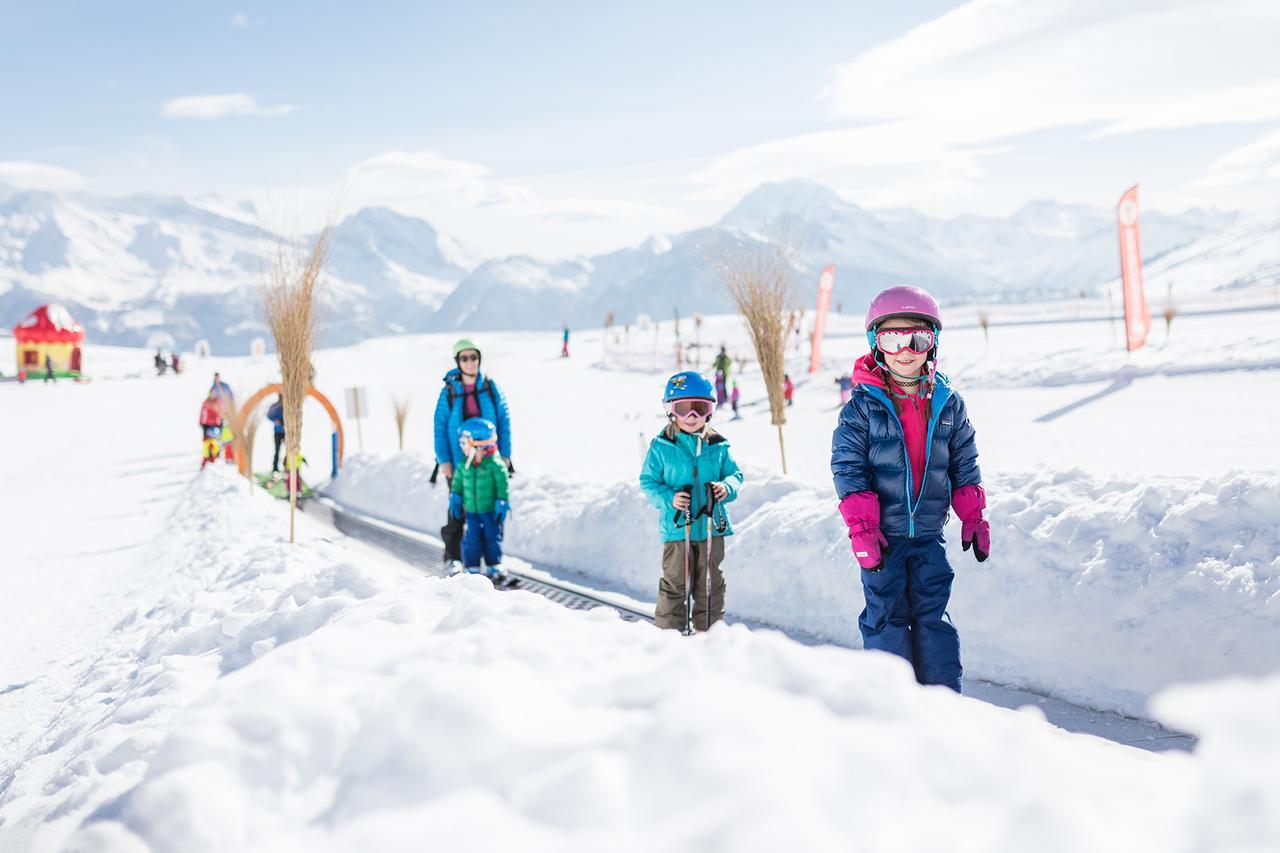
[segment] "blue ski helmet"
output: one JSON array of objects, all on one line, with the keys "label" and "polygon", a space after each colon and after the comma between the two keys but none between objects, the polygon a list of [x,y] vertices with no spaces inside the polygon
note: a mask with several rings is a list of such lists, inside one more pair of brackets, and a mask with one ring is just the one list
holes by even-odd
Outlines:
[{"label": "blue ski helmet", "polygon": [[685,371],[674,375],[667,382],[663,398],[663,403],[670,403],[678,400],[693,399],[702,399],[715,402],[716,398],[712,385],[696,371]]},{"label": "blue ski helmet", "polygon": [[459,442],[464,451],[474,445],[496,444],[496,427],[490,420],[474,417],[464,421],[458,428],[458,436]]}]

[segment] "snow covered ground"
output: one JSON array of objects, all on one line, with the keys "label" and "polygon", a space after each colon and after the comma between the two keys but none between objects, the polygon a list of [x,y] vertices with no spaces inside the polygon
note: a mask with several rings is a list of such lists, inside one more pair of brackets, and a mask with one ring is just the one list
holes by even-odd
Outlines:
[{"label": "snow covered ground", "polygon": [[[731,625],[690,641],[604,614],[570,612],[525,593],[496,593],[474,579],[431,580],[302,516],[299,547],[284,545],[285,509],[219,468],[196,477],[198,403],[215,367],[245,396],[273,377],[271,360],[192,361],[185,376],[123,378],[146,368],[147,352],[88,347],[89,384],[0,384],[6,594],[0,597],[0,850],[421,849],[765,849],[1152,850],[1261,850],[1280,846],[1280,679],[1275,649],[1280,645],[1280,464],[1273,447],[1280,334],[1273,313],[1179,318],[1168,346],[1131,359],[1150,370],[1111,390],[1125,356],[1105,353],[1106,323],[993,329],[989,353],[978,329],[950,331],[942,343],[976,425],[992,506],[994,556],[981,567],[957,550],[956,616],[969,672],[1154,717],[1201,737],[1193,755],[1152,755],[1048,727],[1037,710],[1013,712],[913,684],[907,667],[892,658]],[[597,333],[574,334],[574,359],[559,359],[556,335],[513,333],[480,337],[487,363],[512,397],[517,471],[512,550],[644,595],[657,579],[652,515],[633,485],[643,444],[660,426],[661,373],[642,371]],[[860,595],[824,465],[837,402],[833,378],[863,346],[848,319],[837,323],[822,372],[800,388],[787,431],[790,477],[778,474],[776,435],[760,405],[721,425],[749,470],[729,554],[729,608],[738,615],[854,645]],[[319,353],[317,384],[337,402],[348,385],[367,385],[375,411],[361,426],[366,455],[351,460],[332,491],[372,513],[428,529],[442,520],[441,494],[428,488],[429,416],[452,337],[415,335]],[[415,394],[403,454],[397,454],[390,394]],[[322,474],[329,440],[317,406],[303,444]],[[703,338],[743,346],[732,321],[709,317]],[[744,399],[761,397],[758,375],[747,366]],[[1213,372],[1177,372],[1193,353]],[[656,349],[675,351],[665,323]],[[1169,687],[1231,673],[1233,680]],[[256,456],[271,454],[265,429]]]}]

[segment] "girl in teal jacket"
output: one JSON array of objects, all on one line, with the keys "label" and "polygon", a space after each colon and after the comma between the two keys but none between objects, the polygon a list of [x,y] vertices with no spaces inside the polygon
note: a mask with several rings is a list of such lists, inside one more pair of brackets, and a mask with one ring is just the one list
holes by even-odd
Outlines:
[{"label": "girl in teal jacket", "polygon": [[[708,426],[715,404],[714,389],[701,375],[691,371],[677,374],[668,381],[664,399],[669,421],[667,427],[651,441],[639,481],[650,502],[659,509],[659,524],[664,546],[655,621],[659,628],[704,629],[723,618],[725,584],[721,567],[725,538],[733,533],[725,505],[736,498],[744,477],[730,453],[728,441]],[[694,607],[691,614],[686,606],[686,588],[693,592]],[[710,574],[710,595],[707,588],[708,570]]]}]

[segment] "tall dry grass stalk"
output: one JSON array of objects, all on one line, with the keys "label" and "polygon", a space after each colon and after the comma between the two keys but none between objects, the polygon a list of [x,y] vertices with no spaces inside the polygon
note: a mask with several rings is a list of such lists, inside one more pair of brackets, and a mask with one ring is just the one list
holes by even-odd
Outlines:
[{"label": "tall dry grass stalk", "polygon": [[783,427],[786,422],[784,391],[784,360],[787,338],[795,321],[794,308],[797,283],[797,262],[799,241],[790,220],[782,220],[769,240],[745,242],[704,248],[703,253],[726,288],[744,321],[765,381],[772,423],[777,427],[783,474],[787,472]]},{"label": "tall dry grass stalk", "polygon": [[317,334],[319,300],[332,225],[326,225],[304,257],[299,244],[277,243],[265,273],[261,296],[263,317],[275,340],[282,384],[282,399],[287,467],[296,474],[288,477],[290,508],[290,543],[295,542],[295,523],[303,402],[310,387],[312,355]]},{"label": "tall dry grass stalk", "polygon": [[255,485],[253,466],[253,454],[256,436],[260,423],[256,416],[257,407],[248,411],[242,410],[235,422],[240,424],[241,434],[237,437],[241,444],[239,450],[244,459],[250,491],[251,493]]},{"label": "tall dry grass stalk", "polygon": [[404,451],[404,433],[405,423],[412,399],[412,397],[400,398],[393,395],[392,400],[394,410],[394,414],[398,435],[399,450]]}]

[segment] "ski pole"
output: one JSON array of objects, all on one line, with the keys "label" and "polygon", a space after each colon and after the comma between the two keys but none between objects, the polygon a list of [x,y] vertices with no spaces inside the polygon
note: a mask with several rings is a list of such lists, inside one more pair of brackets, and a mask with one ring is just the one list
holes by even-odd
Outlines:
[{"label": "ski pole", "polygon": [[691,536],[692,518],[692,487],[686,486],[679,492],[690,496],[690,506],[684,513],[685,534],[684,539],[684,581],[685,603],[686,610],[685,619],[684,635],[688,636],[693,633],[693,599],[690,569]]},{"label": "ski pole", "polygon": [[712,526],[712,515],[716,500],[715,494],[714,483],[708,483],[707,488],[707,496],[705,508],[707,518],[706,523],[707,529],[705,559],[706,587],[706,631],[710,629],[712,622]]}]

